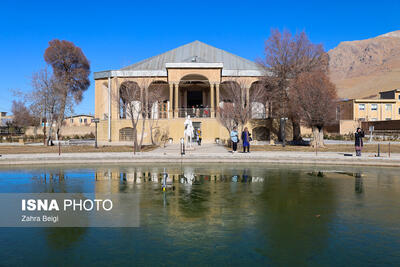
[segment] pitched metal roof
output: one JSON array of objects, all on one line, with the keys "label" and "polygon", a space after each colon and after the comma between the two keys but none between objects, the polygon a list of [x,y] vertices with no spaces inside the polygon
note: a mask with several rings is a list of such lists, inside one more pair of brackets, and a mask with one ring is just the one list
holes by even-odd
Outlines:
[{"label": "pitched metal roof", "polygon": [[244,70],[254,70],[263,71],[262,66],[256,63],[223,50],[214,47],[199,41],[192,42],[161,54],[144,60],[132,65],[122,68],[121,71],[151,71],[166,70],[166,63],[223,63],[223,69],[228,70],[235,70],[239,71]]}]

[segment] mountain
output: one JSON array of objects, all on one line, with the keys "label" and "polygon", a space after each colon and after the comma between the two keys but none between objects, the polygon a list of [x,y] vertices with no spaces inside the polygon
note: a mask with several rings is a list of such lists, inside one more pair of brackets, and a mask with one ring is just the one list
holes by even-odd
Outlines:
[{"label": "mountain", "polygon": [[400,30],[381,35],[376,37],[364,40],[342,42],[335,48],[328,52],[330,57],[329,66],[331,80],[337,85],[338,95],[341,98],[364,98],[373,97],[381,91],[390,90],[400,88]]}]

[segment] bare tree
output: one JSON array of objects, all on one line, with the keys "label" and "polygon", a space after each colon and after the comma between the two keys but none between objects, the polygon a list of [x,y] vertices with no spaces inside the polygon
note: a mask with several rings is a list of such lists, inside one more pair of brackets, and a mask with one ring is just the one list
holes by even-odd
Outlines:
[{"label": "bare tree", "polygon": [[125,81],[121,84],[119,92],[121,101],[120,100],[120,105],[125,114],[124,115],[131,120],[133,132],[134,154],[138,151],[139,147],[137,130],[138,126],[139,120],[143,112],[142,103],[144,103],[144,95],[142,90],[136,82],[130,81]]},{"label": "bare tree", "polygon": [[220,123],[226,128],[229,134],[237,124],[235,115],[235,109],[233,103],[225,102],[227,103],[223,103],[222,107],[219,107],[218,114],[217,118]]},{"label": "bare tree", "polygon": [[20,101],[13,101],[11,110],[13,114],[12,125],[13,126],[17,128],[24,128],[33,124],[33,117],[29,110],[26,106],[24,102]]},{"label": "bare tree", "polygon": [[296,107],[297,112],[296,116],[301,119],[302,123],[311,128],[313,133],[313,137],[312,146],[317,147],[324,146],[323,139],[323,128],[328,125],[333,124],[336,120],[336,98],[337,98],[335,85],[331,83],[327,75],[321,71],[315,71],[313,72],[308,72],[302,73],[297,77],[293,86],[295,93],[290,94],[290,102],[293,107]]},{"label": "bare tree", "polygon": [[328,68],[328,56],[324,51],[322,44],[313,44],[308,38],[304,31],[293,35],[288,31],[285,30],[281,33],[278,29],[273,29],[269,38],[265,43],[265,61],[263,62],[267,70],[268,70],[264,78],[264,83],[269,95],[271,106],[274,111],[273,115],[276,117],[289,117],[293,125],[293,140],[301,140],[300,126],[300,122],[297,116],[297,112],[293,111],[289,105],[289,91],[291,95],[296,92],[290,92],[293,88],[293,83],[301,73],[313,71],[320,71],[327,72]]},{"label": "bare tree", "polygon": [[[32,75],[32,84],[33,90],[25,95],[25,100],[26,99],[31,103],[30,108],[32,112],[44,122],[43,133],[46,137],[46,125],[49,125],[47,140],[46,145],[51,145],[53,138],[53,126],[61,115],[60,113],[60,109],[62,105],[63,97],[58,81],[54,76],[49,73],[47,69],[44,69]],[[67,101],[65,105],[66,109],[72,112],[72,105],[71,101]]]},{"label": "bare tree", "polygon": [[141,150],[143,145],[143,142],[144,134],[146,130],[145,125],[146,127],[146,120],[151,117],[152,105],[156,101],[157,93],[159,93],[153,90],[149,90],[151,85],[153,81],[152,79],[143,79],[140,83],[141,95],[142,93],[141,100],[140,109],[142,126],[141,129],[140,139],[139,146],[139,150]]},{"label": "bare tree", "polygon": [[156,143],[154,136],[156,134],[162,134],[158,131],[154,131],[158,129],[158,121],[160,117],[166,115],[161,112],[160,111],[160,107],[163,103],[162,84],[158,83],[152,83],[152,84],[148,89],[147,95],[148,115],[148,122],[151,140],[151,144],[155,145]]},{"label": "bare tree", "polygon": [[[237,79],[232,81],[226,82],[221,85],[221,96],[223,101],[227,103],[224,103],[224,107],[228,103],[231,103],[225,109],[221,107],[219,113],[224,112],[223,117],[220,121],[224,124],[228,123],[230,126],[230,118],[231,116],[236,125],[240,127],[240,131],[242,131],[244,126],[247,124],[250,119],[252,119],[254,105],[257,103],[261,103],[265,107],[266,102],[267,98],[267,93],[265,89],[262,85],[257,85],[252,87],[252,89],[248,94],[247,90],[250,90],[248,83],[244,80]],[[232,114],[227,114],[228,111],[232,111]],[[221,120],[228,120],[226,123]]]},{"label": "bare tree", "polygon": [[90,84],[89,76],[90,72],[90,64],[80,48],[76,46],[71,42],[62,40],[55,39],[49,42],[49,46],[46,50],[44,56],[45,61],[53,67],[54,81],[56,83],[61,97],[61,105],[60,105],[56,122],[57,132],[56,134],[58,138],[65,115],[65,111],[68,103],[80,103],[83,97],[83,92],[87,90]]}]

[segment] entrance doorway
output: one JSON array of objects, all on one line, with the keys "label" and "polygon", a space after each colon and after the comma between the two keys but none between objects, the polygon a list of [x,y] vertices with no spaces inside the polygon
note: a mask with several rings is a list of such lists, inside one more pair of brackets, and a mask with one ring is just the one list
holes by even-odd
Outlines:
[{"label": "entrance doorway", "polygon": [[203,103],[203,96],[202,91],[197,91],[198,90],[194,91],[188,91],[187,94],[187,107],[190,108],[202,105]]}]

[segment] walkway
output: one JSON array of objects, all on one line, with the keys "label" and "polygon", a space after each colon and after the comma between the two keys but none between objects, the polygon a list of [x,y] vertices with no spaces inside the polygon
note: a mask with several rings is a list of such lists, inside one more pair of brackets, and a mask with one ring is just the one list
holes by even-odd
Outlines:
[{"label": "walkway", "polygon": [[182,162],[187,163],[278,163],[283,164],[287,163],[294,164],[355,165],[380,166],[393,166],[400,167],[400,154],[392,154],[390,158],[385,154],[378,158],[372,153],[364,153],[362,157],[347,156],[342,152],[319,152],[317,155],[313,152],[277,151],[258,151],[250,153],[231,153],[223,147],[212,144],[205,144],[200,147],[195,146],[194,150],[189,150],[185,155],[181,156],[179,145],[169,145],[165,148],[159,148],[150,152],[136,153],[136,156],[131,152],[104,152],[82,153],[67,153],[59,155],[55,153],[37,154],[7,154],[0,156],[0,165],[7,166],[18,166],[26,164],[46,165],[63,164],[107,164],[130,163],[147,163],[151,164],[158,163],[178,163]]},{"label": "walkway", "polygon": [[[199,146],[195,143],[193,143],[192,148],[190,148],[186,147],[185,151],[185,155],[209,154],[219,154],[221,153],[226,154],[228,150],[225,147],[214,144],[203,144]],[[180,155],[181,152],[179,144],[170,144],[165,148],[161,147],[154,150],[151,153],[163,155]]]}]

